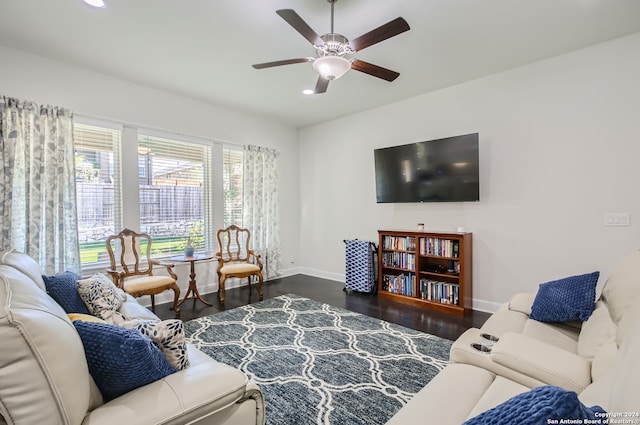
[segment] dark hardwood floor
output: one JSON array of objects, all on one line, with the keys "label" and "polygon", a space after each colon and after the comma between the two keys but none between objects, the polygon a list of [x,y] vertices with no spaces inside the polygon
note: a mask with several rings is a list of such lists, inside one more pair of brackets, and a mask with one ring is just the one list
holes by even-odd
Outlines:
[{"label": "dark hardwood floor", "polygon": [[[334,281],[300,274],[264,282],[263,288],[264,299],[291,293],[334,306],[366,315],[452,340],[456,339],[466,330],[471,327],[479,327],[490,317],[488,313],[473,311],[465,317],[459,317],[407,305],[357,292],[348,293],[343,290],[344,284]],[[198,301],[189,300],[182,305],[179,318],[185,321],[231,309],[251,303],[259,302],[255,284],[250,294],[247,286],[226,290],[226,301],[224,307],[220,304],[215,293],[202,295],[204,299],[213,304],[211,308]],[[176,318],[175,314],[170,308],[170,303],[156,305],[156,313],[161,319]]]}]

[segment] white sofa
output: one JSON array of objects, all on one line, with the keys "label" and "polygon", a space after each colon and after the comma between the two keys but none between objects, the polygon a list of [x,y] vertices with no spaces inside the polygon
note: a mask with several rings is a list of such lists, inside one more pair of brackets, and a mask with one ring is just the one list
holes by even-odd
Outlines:
[{"label": "white sofa", "polygon": [[[0,424],[30,425],[171,424],[235,424],[264,425],[264,407],[262,393],[244,374],[232,367],[216,362],[192,346],[187,346],[191,366],[150,384],[143,386],[105,403],[89,372],[82,343],[76,329],[63,310],[46,292],[39,265],[32,258],[20,253],[8,251],[0,253]],[[131,318],[158,319],[129,296],[120,311]]]},{"label": "white sofa", "polygon": [[[416,423],[459,424],[506,401],[512,397],[543,385],[552,385],[576,392],[580,401],[587,407],[598,405],[610,414],[621,415],[609,423],[640,424],[640,251],[636,251],[621,259],[606,281],[592,316],[585,323],[541,323],[530,318],[531,308],[536,294],[517,294],[488,319],[481,329],[468,329],[452,346],[450,364],[441,372],[389,421],[389,425]],[[489,353],[476,350],[470,345],[479,341],[481,332],[500,337]]]}]

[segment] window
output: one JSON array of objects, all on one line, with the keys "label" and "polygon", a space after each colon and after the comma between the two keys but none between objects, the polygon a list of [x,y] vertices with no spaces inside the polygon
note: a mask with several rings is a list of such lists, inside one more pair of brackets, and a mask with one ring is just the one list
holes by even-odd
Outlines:
[{"label": "window", "polygon": [[119,159],[119,152],[121,140],[121,130],[90,125],[74,123],[74,132],[78,226],[81,263],[83,267],[100,266],[105,266],[109,260],[106,256],[105,245],[106,238],[120,228],[122,215],[121,202]]},{"label": "window", "polygon": [[223,175],[224,197],[224,227],[228,227],[232,224],[243,227],[243,151],[239,148],[225,147],[223,150]]},{"label": "window", "polygon": [[[145,130],[80,117],[76,117],[74,132],[81,265],[84,271],[101,270],[109,263],[105,248],[106,238],[126,227],[148,233],[153,237],[153,257],[163,257],[182,253],[189,237],[196,251],[214,250],[217,244],[214,227],[233,225],[243,226],[243,151],[241,146],[223,145],[216,142]],[[127,202],[123,202],[123,183],[129,185],[124,188]],[[137,179],[138,187],[131,186]]]},{"label": "window", "polygon": [[182,253],[188,242],[198,251],[204,250],[208,244],[204,237],[210,209],[210,196],[207,190],[211,183],[204,177],[209,174],[209,165],[211,161],[212,150],[209,146],[177,140],[168,139],[152,136],[140,135],[138,139],[138,166],[139,188],[140,230],[153,236],[152,255],[158,256]]}]

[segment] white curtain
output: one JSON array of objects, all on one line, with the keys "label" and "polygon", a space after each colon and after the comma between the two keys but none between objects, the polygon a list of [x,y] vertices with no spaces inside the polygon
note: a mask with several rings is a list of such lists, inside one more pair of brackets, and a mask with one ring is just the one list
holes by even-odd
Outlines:
[{"label": "white curtain", "polygon": [[53,274],[67,270],[78,271],[80,267],[77,222],[73,136],[73,115],[70,110],[51,106],[39,106],[33,102],[23,101],[0,95],[0,184],[2,191],[0,198],[0,250],[15,249],[29,255],[38,261],[46,274]]},{"label": "white curtain", "polygon": [[264,267],[263,272],[266,279],[281,275],[280,233],[279,226],[279,153],[275,150],[263,147],[249,145],[245,147],[244,154],[243,225],[251,231],[252,247],[260,256]]}]

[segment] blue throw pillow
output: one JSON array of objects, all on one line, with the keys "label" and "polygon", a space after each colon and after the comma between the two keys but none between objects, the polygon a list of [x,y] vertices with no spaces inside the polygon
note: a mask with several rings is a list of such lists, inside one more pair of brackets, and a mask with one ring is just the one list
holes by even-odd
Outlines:
[{"label": "blue throw pillow", "polygon": [[80,276],[72,272],[68,271],[61,274],[50,276],[42,276],[48,293],[64,310],[68,314],[74,313],[89,314],[88,310],[77,290],[76,281],[82,279]]},{"label": "blue throw pillow", "polygon": [[592,273],[583,275],[573,276],[562,279],[541,284],[535,298],[530,316],[531,319],[543,322],[586,321],[591,315],[595,307],[595,303],[596,287],[599,275],[598,271]]},{"label": "blue throw pillow", "polygon": [[[486,411],[466,421],[463,425],[484,425],[507,424],[530,425],[546,425],[550,423],[584,423],[586,419],[592,420],[603,419],[605,411],[600,406],[586,407],[579,401],[577,393],[553,386],[542,386],[515,396],[494,408]],[[560,422],[560,420],[577,420],[575,421]]]},{"label": "blue throw pillow", "polygon": [[150,339],[142,335],[136,329],[127,329],[111,324],[82,321],[78,320],[73,322],[82,340],[88,365],[89,371],[105,400],[109,401],[137,388],[163,378],[177,371],[174,367],[169,364],[165,356]]}]

